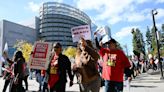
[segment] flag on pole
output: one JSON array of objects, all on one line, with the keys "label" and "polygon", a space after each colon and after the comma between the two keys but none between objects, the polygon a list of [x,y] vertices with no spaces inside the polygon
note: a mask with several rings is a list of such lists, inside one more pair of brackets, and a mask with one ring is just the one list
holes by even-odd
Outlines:
[{"label": "flag on pole", "polygon": [[4,52],[8,52],[8,45],[6,41],[4,48]]},{"label": "flag on pole", "polygon": [[8,45],[6,41],[3,52],[3,55],[8,55]]}]

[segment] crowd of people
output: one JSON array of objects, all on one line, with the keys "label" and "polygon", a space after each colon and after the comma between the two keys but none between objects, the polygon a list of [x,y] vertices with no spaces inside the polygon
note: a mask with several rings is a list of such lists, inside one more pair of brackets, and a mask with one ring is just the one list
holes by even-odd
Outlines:
[{"label": "crowd of people", "polygon": [[[97,37],[95,38],[96,46],[96,47],[93,46],[92,41],[81,38],[77,44],[77,46],[76,55],[73,63],[71,63],[68,57],[62,54],[62,45],[58,42],[54,42],[52,52],[49,58],[49,64],[47,69],[45,70],[34,70],[30,69],[30,70],[35,71],[36,79],[36,80],[39,84],[39,88],[38,88],[40,92],[65,92],[66,89],[67,77],[68,74],[70,87],[74,84],[73,83],[74,75],[76,75],[79,86],[80,92],[99,92],[101,86],[105,86],[105,92],[123,92],[123,81],[126,80],[131,81],[133,77],[134,78],[141,73],[146,71],[151,68],[155,70],[157,67],[152,59],[151,58],[150,63],[147,64],[148,63],[144,60],[140,60],[135,58],[128,59],[128,58],[124,53],[122,50],[117,47],[117,42],[116,40],[112,38],[108,41],[105,43],[100,42],[102,41],[98,41]],[[28,89],[28,76],[33,74],[31,74],[31,73],[25,60],[21,51],[18,51],[14,54],[13,59],[9,59],[6,53],[2,54],[5,59],[7,63],[2,66],[6,69],[4,73],[5,84],[4,85],[3,92],[7,92],[6,91],[7,86],[10,86],[9,89],[10,92],[24,92]],[[22,84],[23,80],[25,83],[25,89]],[[29,78],[32,79],[31,75]],[[146,64],[146,68],[145,67]]]}]

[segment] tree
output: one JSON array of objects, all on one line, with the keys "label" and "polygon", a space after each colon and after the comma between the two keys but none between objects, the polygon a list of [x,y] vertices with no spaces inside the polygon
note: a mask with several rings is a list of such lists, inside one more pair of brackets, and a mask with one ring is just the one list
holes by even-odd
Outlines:
[{"label": "tree", "polygon": [[145,53],[145,44],[143,39],[143,35],[142,34],[138,28],[134,29],[134,27],[131,32],[132,32],[133,36],[133,41],[132,39],[133,45],[133,53],[138,56],[138,59],[140,57],[140,53],[146,54]]},{"label": "tree", "polygon": [[160,41],[161,42],[160,46],[161,50],[160,49],[161,55],[163,58],[164,56],[164,24],[162,24],[161,30],[162,28]]},{"label": "tree", "polygon": [[152,46],[152,42],[151,44],[152,40],[151,42],[152,37],[149,27],[147,27],[146,36],[146,41],[148,48],[148,53],[150,53],[150,50]]},{"label": "tree", "polygon": [[27,42],[28,41],[22,40],[17,40],[14,46],[17,50],[22,51],[24,57],[27,63],[29,61],[31,50],[32,52],[32,44]]},{"label": "tree", "polygon": [[162,24],[162,30],[164,33],[164,24]]},{"label": "tree", "polygon": [[69,47],[64,50],[63,53],[65,55],[70,58],[75,58],[76,52],[76,48],[74,47],[69,46]]},{"label": "tree", "polygon": [[154,26],[151,30],[152,37],[151,42],[151,48],[152,48],[151,52],[153,55],[157,55],[157,48],[155,35],[156,33],[155,34],[155,30]]}]

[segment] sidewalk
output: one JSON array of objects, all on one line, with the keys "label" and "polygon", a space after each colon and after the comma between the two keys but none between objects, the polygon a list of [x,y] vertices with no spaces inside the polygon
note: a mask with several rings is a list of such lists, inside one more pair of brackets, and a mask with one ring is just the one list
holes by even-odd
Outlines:
[{"label": "sidewalk", "polygon": [[[161,80],[160,79],[160,74],[156,74],[158,73],[152,75],[145,73],[143,74],[142,74],[136,77],[136,79],[133,79],[131,83],[130,92],[164,92],[164,79],[163,81]],[[38,90],[39,86],[39,85],[36,81],[35,79],[31,80],[27,80],[29,81],[29,91],[27,92],[36,92]],[[71,87],[70,88],[67,82],[66,92],[79,92],[79,87],[77,83],[76,85],[76,79],[74,82],[75,84]],[[4,83],[4,81],[1,77],[0,80],[0,92],[2,92],[3,87]],[[124,92],[128,92],[125,86],[124,88]],[[104,92],[104,88],[101,88],[100,92]],[[8,92],[8,91],[9,90],[5,91]]]},{"label": "sidewalk", "polygon": [[135,80],[134,78],[131,84],[131,91],[129,92],[164,92],[164,80],[160,80],[160,74],[156,72],[152,73],[150,74],[152,75],[145,73],[138,76],[137,77]]}]

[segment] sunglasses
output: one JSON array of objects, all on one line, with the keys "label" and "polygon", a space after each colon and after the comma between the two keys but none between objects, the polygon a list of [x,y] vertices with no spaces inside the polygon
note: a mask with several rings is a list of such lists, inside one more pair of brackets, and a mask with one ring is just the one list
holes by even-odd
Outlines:
[{"label": "sunglasses", "polygon": [[54,49],[55,51],[59,49],[61,47],[56,47],[58,46],[54,47]]}]

